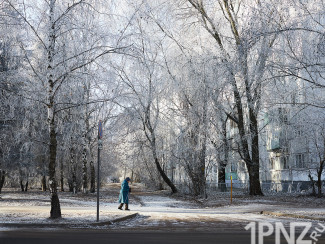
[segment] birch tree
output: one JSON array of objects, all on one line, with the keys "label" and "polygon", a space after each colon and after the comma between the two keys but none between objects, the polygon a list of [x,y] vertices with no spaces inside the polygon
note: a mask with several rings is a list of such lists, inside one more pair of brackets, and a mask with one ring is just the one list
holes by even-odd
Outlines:
[{"label": "birch tree", "polygon": [[[10,166],[8,162],[12,159],[14,161],[18,160],[17,157],[18,153],[14,150],[17,149],[15,142],[15,135],[14,131],[20,131],[21,121],[16,121],[18,120],[14,117],[19,114],[19,107],[20,105],[16,98],[12,96],[12,93],[16,93],[21,88],[21,84],[15,79],[19,79],[21,74],[21,52],[19,51],[18,44],[22,39],[22,38],[18,31],[21,23],[19,18],[10,8],[5,2],[0,2],[0,19],[1,17],[0,26],[0,193],[5,183],[5,179],[9,172]],[[24,103],[24,99],[20,97],[20,102]]]},{"label": "birch tree", "polygon": [[162,167],[158,150],[158,145],[157,130],[160,120],[160,111],[163,103],[162,96],[165,82],[161,76],[161,67],[159,63],[158,49],[160,40],[159,39],[152,40],[149,36],[153,30],[151,30],[144,27],[150,24],[140,15],[138,19],[137,17],[133,26],[134,30],[138,33],[139,39],[134,45],[134,58],[131,63],[125,60],[122,61],[123,66],[116,67],[118,77],[132,95],[131,99],[133,107],[129,108],[133,114],[136,114],[149,147],[152,155],[152,159],[156,168],[163,180],[171,189],[173,193],[177,193],[177,189],[173,183],[167,175]]},{"label": "birch tree", "polygon": [[208,131],[209,116],[208,103],[209,98],[208,89],[209,89],[208,84],[211,77],[209,77],[208,72],[205,68],[206,62],[198,58],[192,57],[190,62],[189,62],[182,67],[183,72],[177,79],[179,90],[174,94],[179,96],[180,103],[180,107],[179,111],[182,116],[183,125],[178,139],[179,147],[178,157],[180,158],[185,170],[191,181],[191,189],[195,196],[203,196],[205,193],[206,177],[206,166]]},{"label": "birch tree", "polygon": [[[12,1],[5,0],[11,7],[24,21],[25,25],[32,34],[36,43],[37,51],[44,56],[45,60],[36,67],[36,60],[27,59],[34,78],[44,86],[46,93],[41,96],[45,99],[41,102],[47,107],[47,118],[49,138],[49,186],[51,194],[51,218],[56,218],[61,217],[60,203],[57,192],[56,169],[57,145],[57,133],[58,113],[64,109],[64,105],[60,104],[57,99],[68,79],[79,70],[105,55],[116,51],[117,49],[109,45],[107,39],[98,37],[94,42],[90,43],[83,49],[78,46],[80,39],[79,30],[87,28],[86,23],[82,21],[81,17],[84,9],[81,6],[94,4],[93,2],[84,0],[76,1],[65,1],[59,2],[55,0],[45,1],[41,3],[33,3],[35,7],[33,13],[31,8],[25,2],[25,6],[21,8]],[[86,52],[88,53],[87,60],[80,60],[80,56]],[[66,43],[77,45],[72,49],[64,49],[69,47]],[[92,11],[97,12],[93,7]],[[90,17],[94,18],[95,14]]]},{"label": "birch tree", "polygon": [[263,79],[267,65],[267,61],[271,54],[273,45],[277,37],[277,31],[281,26],[280,7],[275,3],[268,2],[268,3],[245,1],[230,1],[226,0],[217,2],[207,1],[188,0],[184,6],[188,11],[189,19],[193,20],[196,17],[201,26],[206,30],[214,41],[218,52],[217,56],[221,61],[224,67],[224,71],[233,94],[233,101],[235,105],[235,110],[228,112],[229,117],[237,124],[238,132],[240,136],[240,156],[245,162],[248,170],[250,191],[250,195],[263,195],[260,185],[259,170],[259,140],[258,117],[261,106],[261,100],[263,83]]}]

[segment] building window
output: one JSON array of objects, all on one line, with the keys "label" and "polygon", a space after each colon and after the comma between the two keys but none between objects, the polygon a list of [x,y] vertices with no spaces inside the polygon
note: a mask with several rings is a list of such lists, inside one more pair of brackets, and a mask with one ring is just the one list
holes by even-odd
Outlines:
[{"label": "building window", "polygon": [[269,160],[270,164],[270,168],[273,169],[275,169],[275,159],[274,158],[270,158]]},{"label": "building window", "polygon": [[288,154],[289,153],[289,149],[288,140],[286,140],[287,138],[287,136],[285,136],[285,140],[283,142],[282,152],[285,154]]},{"label": "building window", "polygon": [[303,136],[304,133],[303,126],[296,126],[295,131],[295,133],[296,137],[300,137]]},{"label": "building window", "polygon": [[282,156],[281,159],[281,169],[289,169],[289,156]]},{"label": "building window", "polygon": [[304,168],[305,166],[305,159],[304,154],[297,154],[296,157],[296,167],[299,168]]},{"label": "building window", "polygon": [[241,170],[245,171],[246,169],[246,163],[243,161],[241,161]]},{"label": "building window", "polygon": [[231,164],[231,172],[237,172],[237,166],[234,162],[232,163]]},{"label": "building window", "polygon": [[285,123],[283,124],[288,124],[288,115],[289,113],[288,109],[284,108],[278,108],[278,114],[280,123],[282,124]]}]

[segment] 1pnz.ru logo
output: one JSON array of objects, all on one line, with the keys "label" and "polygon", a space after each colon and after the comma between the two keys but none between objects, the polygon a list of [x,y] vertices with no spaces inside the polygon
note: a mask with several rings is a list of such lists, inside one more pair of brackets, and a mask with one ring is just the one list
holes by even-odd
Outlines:
[{"label": "1pnz.ru logo", "polygon": [[[263,244],[264,238],[273,234],[275,234],[275,244],[281,244],[281,235],[284,237],[288,244],[315,244],[319,239],[325,231],[325,225],[320,223],[314,228],[310,234],[308,233],[312,227],[312,222],[291,222],[290,225],[289,234],[284,226],[282,222],[276,222],[272,224],[268,222],[259,222],[257,227],[257,222],[251,222],[245,226],[245,230],[251,230],[251,244],[256,244],[256,233],[257,231],[258,244]],[[299,232],[297,231],[296,227],[299,227]],[[295,237],[297,233],[297,238]]]}]

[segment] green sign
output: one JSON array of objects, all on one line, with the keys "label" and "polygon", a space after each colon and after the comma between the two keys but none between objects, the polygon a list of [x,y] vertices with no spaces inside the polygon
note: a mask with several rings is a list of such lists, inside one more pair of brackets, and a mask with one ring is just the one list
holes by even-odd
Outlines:
[{"label": "green sign", "polygon": [[238,178],[238,176],[236,172],[228,172],[230,173],[226,173],[226,180],[230,180],[230,177],[231,175],[233,180],[237,180]]}]

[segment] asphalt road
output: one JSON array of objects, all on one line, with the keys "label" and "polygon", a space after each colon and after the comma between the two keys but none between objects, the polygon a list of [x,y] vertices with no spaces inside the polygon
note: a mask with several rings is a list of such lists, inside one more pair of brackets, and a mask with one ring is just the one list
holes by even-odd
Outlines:
[{"label": "asphalt road", "polygon": [[17,231],[11,232],[4,232],[0,233],[0,243],[3,244],[78,244],[100,244],[102,243],[109,244],[163,244],[167,243],[174,244],[181,244],[198,243],[202,244],[231,243],[250,243],[250,236],[246,233],[239,233],[235,234],[229,233],[145,233],[128,233],[127,231],[116,233],[89,231],[75,231],[53,232],[49,231],[35,232],[23,232]]},{"label": "asphalt road", "polygon": [[[233,233],[231,232],[205,233],[185,232],[179,233],[157,232],[153,233],[147,232],[119,232],[97,231],[82,230],[64,231],[53,231],[49,230],[37,231],[27,231],[17,230],[15,231],[6,231],[0,232],[0,243],[3,244],[81,244],[99,244],[103,243],[108,244],[170,244],[213,244],[224,244],[222,243],[229,244],[235,243],[244,244],[251,244],[251,240],[250,233],[244,232],[237,232]],[[274,236],[264,238],[263,244],[276,244]],[[317,241],[317,244],[325,244],[325,239]],[[289,243],[284,240],[280,243]],[[257,239],[256,243],[260,244]]]}]

